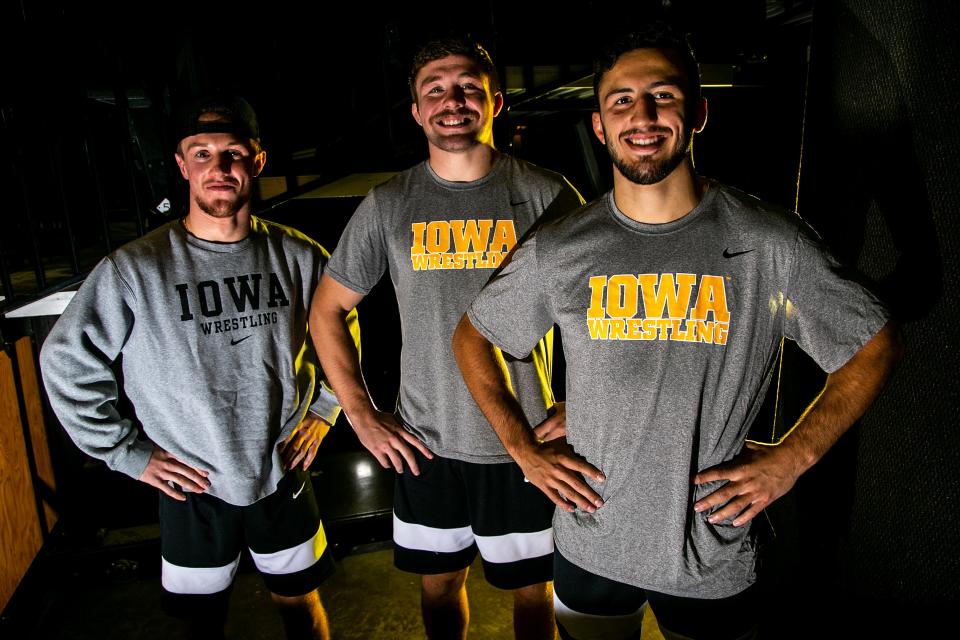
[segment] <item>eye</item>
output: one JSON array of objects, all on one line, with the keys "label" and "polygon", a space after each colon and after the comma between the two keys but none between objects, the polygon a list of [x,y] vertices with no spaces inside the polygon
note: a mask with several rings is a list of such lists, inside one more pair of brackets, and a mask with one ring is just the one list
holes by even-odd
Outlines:
[{"label": "eye", "polygon": [[479,91],[482,89],[474,83],[470,82],[463,83],[460,87],[466,92],[474,92]]},{"label": "eye", "polygon": [[629,104],[631,101],[631,97],[626,95],[621,95],[614,101],[614,105],[618,105]]},{"label": "eye", "polygon": [[435,86],[431,88],[430,88],[428,92],[428,94],[435,94],[442,93],[443,89],[441,86]]},{"label": "eye", "polygon": [[244,154],[239,150],[230,150],[228,152],[231,157],[235,159],[239,159],[239,158],[243,157]]},{"label": "eye", "polygon": [[666,101],[673,100],[675,97],[673,93],[668,91],[659,91],[653,93],[654,99],[658,101]]},{"label": "eye", "polygon": [[209,152],[207,150],[203,150],[201,149],[196,152],[194,156],[196,159],[203,160],[209,158],[210,156]]}]

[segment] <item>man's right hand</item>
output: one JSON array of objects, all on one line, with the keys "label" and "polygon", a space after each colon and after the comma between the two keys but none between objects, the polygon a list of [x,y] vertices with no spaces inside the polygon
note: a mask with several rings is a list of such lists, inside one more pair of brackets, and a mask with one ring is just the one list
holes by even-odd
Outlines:
[{"label": "man's right hand", "polygon": [[576,507],[591,513],[603,505],[603,499],[582,479],[581,474],[587,475],[600,483],[606,479],[601,471],[574,452],[563,437],[529,446],[516,458],[527,480],[543,491],[559,508],[572,513]]},{"label": "man's right hand", "polygon": [[199,493],[205,492],[210,485],[208,478],[209,472],[193,468],[181,462],[167,452],[155,446],[148,463],[139,480],[157,488],[173,499],[180,501],[186,501],[186,496],[168,483],[173,482],[188,491]]},{"label": "man's right hand", "polygon": [[386,470],[392,468],[398,473],[402,473],[404,468],[403,461],[405,460],[413,475],[419,475],[419,469],[412,447],[417,448],[427,459],[432,459],[433,455],[424,443],[404,429],[392,414],[374,409],[371,416],[363,420],[350,421],[360,441]]}]

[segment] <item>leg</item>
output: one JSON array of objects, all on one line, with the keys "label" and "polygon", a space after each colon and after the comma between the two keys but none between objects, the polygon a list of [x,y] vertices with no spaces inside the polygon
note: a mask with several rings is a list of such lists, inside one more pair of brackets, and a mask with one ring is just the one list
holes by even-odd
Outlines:
[{"label": "leg", "polygon": [[278,485],[276,492],[243,509],[245,531],[252,559],[260,572],[284,623],[287,637],[291,639],[329,639],[328,619],[320,598],[318,586],[334,572],[334,565],[317,508],[310,476],[305,471],[290,471]]},{"label": "leg", "polygon": [[330,636],[327,616],[321,601],[319,591],[315,590],[305,595],[299,596],[283,596],[271,592],[272,600],[276,605],[283,620],[287,638],[291,640],[329,640]]},{"label": "leg", "polygon": [[421,608],[427,637],[432,639],[465,638],[469,618],[468,603],[465,584],[468,573],[477,551],[466,505],[468,501],[457,461],[436,456],[430,461],[415,451],[421,473],[417,477],[406,471],[398,477],[395,485],[393,534],[394,544],[394,564],[398,569],[421,575]]},{"label": "leg", "polygon": [[514,604],[514,627],[515,637],[519,640],[553,640],[556,635],[556,628],[554,616],[552,584],[548,582],[542,582],[513,590]]},{"label": "leg", "polygon": [[524,481],[523,473],[515,463],[487,464],[461,463],[471,506],[470,517],[478,548],[483,559],[485,578],[492,586],[513,591],[515,637],[522,640],[552,639],[556,634],[550,581],[553,577],[553,547],[552,520],[555,506],[533,485]]},{"label": "leg", "polygon": [[656,616],[660,630],[666,640],[754,640],[758,635],[759,595],[757,585],[753,585],[744,591],[728,598],[712,599],[683,598],[650,591],[647,592],[651,608]]},{"label": "leg", "polygon": [[640,640],[643,616],[646,608],[646,593],[641,589],[596,575],[570,562],[558,550],[554,555],[555,588],[554,601],[559,636],[564,640]]},{"label": "leg", "polygon": [[421,607],[427,637],[431,640],[462,640],[466,638],[469,619],[469,613],[466,582],[469,569],[465,568],[460,571],[422,576]]},{"label": "leg", "polygon": [[211,639],[223,639],[232,581],[239,564],[242,533],[238,508],[210,496],[188,493],[186,502],[175,501],[164,494],[160,495],[162,609],[171,615],[183,619],[184,637]]}]

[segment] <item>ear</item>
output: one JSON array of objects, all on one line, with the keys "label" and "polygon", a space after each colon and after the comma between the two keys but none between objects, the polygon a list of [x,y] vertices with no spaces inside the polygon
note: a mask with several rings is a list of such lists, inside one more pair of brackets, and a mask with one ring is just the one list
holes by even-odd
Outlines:
[{"label": "ear", "polygon": [[701,97],[698,105],[697,106],[695,121],[693,131],[697,133],[701,132],[704,128],[706,124],[708,115],[708,107],[706,98]]},{"label": "ear", "polygon": [[605,145],[606,143],[603,128],[601,117],[599,111],[592,112],[592,123],[593,131],[601,143]]},{"label": "ear", "polygon": [[502,93],[498,91],[494,94],[493,101],[493,116],[494,118],[498,116],[502,109],[504,104],[504,99]]},{"label": "ear", "polygon": [[414,119],[420,127],[424,126],[420,117],[418,106],[416,102],[411,103],[411,112]]},{"label": "ear", "polygon": [[181,174],[184,179],[189,180],[189,176],[184,159],[179,152],[174,152],[175,160],[180,170]]},{"label": "ear", "polygon": [[252,173],[253,177],[257,177],[262,171],[265,165],[267,155],[265,150],[262,150],[258,153],[257,153],[253,159],[253,171]]}]

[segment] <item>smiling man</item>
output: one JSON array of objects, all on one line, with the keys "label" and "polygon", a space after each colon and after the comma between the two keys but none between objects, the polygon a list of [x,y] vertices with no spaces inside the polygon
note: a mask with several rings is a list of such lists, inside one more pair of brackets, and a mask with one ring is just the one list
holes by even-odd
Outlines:
[{"label": "smiling man", "polygon": [[[255,113],[247,102],[235,96],[213,96],[200,100],[185,113],[175,159],[189,187],[188,215],[120,248],[95,267],[45,341],[41,356],[42,373],[51,404],[65,429],[81,449],[117,470],[159,489],[164,607],[191,622],[195,637],[223,637],[229,588],[246,545],[280,612],[290,638],[326,638],[329,634],[317,588],[333,568],[307,470],[324,435],[340,410],[324,384],[306,325],[310,299],[328,256],[323,248],[297,231],[251,216],[252,183],[265,164]],[[135,411],[130,415],[119,414],[120,382]],[[355,317],[348,316],[349,333],[357,338]]]},{"label": "smiling man", "polygon": [[[450,340],[457,321],[490,274],[540,216],[579,207],[580,196],[561,176],[499,153],[493,143],[493,121],[504,105],[495,69],[485,49],[468,40],[453,38],[430,42],[415,57],[410,78],[413,118],[423,129],[428,145],[429,159],[369,192],[349,222],[314,297],[311,321],[323,367],[360,441],[384,467],[398,471],[394,502],[395,563],[398,568],[422,575],[422,611],[429,638],[464,638],[468,621],[466,574],[479,549],[486,579],[496,587],[513,590],[515,634],[524,638],[553,638],[554,626],[548,583],[552,574],[552,504],[525,480],[469,395],[451,353]],[[388,270],[396,290],[403,338],[399,397],[395,414],[376,409],[365,388],[357,353],[346,329],[345,318]],[[547,418],[554,405],[550,382],[552,349],[549,335],[523,360],[502,360],[527,418],[545,435],[562,419],[562,410]]]},{"label": "smiling man", "polygon": [[[815,233],[797,217],[695,173],[691,156],[692,138],[706,124],[707,104],[701,96],[696,62],[684,39],[660,22],[616,42],[596,61],[594,83],[599,109],[592,115],[593,129],[613,161],[613,190],[591,204],[540,227],[522,243],[471,304],[454,337],[455,352],[469,389],[527,478],[557,504],[555,570],[556,612],[562,638],[638,638],[644,609],[648,601],[666,638],[752,638],[758,631],[757,530],[750,525],[762,509],[788,491],[799,475],[814,464],[875,399],[899,354],[899,343],[881,303],[826,252]],[[556,323],[561,331],[567,365],[566,441],[537,442],[491,352],[492,345],[519,359]],[[829,374],[826,386],[787,437],[775,447],[745,442],[772,376],[779,345],[783,337],[795,340]],[[583,477],[568,461],[577,453],[597,466],[605,478]]]}]

